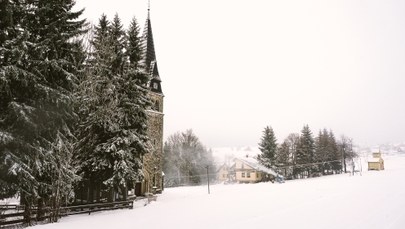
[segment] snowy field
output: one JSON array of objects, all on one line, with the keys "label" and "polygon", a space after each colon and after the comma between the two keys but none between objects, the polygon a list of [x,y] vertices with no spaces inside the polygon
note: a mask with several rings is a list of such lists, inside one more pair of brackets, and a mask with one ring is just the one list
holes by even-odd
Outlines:
[{"label": "snowy field", "polygon": [[62,219],[59,223],[35,226],[34,229],[68,229],[75,228],[120,229],[132,229],[136,228],[157,229],[167,228],[180,229],[206,229],[221,228],[244,229],[248,228],[257,229],[264,228],[335,229],[405,229],[405,155],[384,157],[386,171],[363,171],[362,175],[351,176],[347,174],[302,180],[288,181],[283,184],[262,183],[256,184],[211,185],[211,194],[207,195],[207,186],[173,188],[167,189],[158,197],[158,201],[144,207],[142,202],[138,202],[133,210],[121,210],[84,215],[70,216]]}]

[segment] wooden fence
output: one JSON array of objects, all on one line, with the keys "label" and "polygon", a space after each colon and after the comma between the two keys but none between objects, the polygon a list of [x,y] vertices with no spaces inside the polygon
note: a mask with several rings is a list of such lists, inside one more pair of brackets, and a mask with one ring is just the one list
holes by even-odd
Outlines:
[{"label": "wooden fence", "polygon": [[[133,200],[128,200],[130,201],[125,201],[105,203],[99,203],[82,205],[62,207],[59,210],[59,217],[78,214],[90,214],[94,212],[109,210],[124,209],[133,209]],[[24,206],[18,205],[0,205],[0,228],[7,226],[17,225],[22,224],[27,221],[28,216],[24,219],[25,212],[24,211]],[[33,223],[34,222],[43,221],[50,218],[54,210],[49,208],[43,208],[43,216],[38,219],[37,214],[37,209],[31,209],[31,214],[29,217]]]}]

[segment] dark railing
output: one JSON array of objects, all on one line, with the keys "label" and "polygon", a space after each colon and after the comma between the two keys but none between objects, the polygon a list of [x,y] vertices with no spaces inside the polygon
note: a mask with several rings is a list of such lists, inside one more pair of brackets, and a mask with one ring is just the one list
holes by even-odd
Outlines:
[{"label": "dark railing", "polygon": [[[53,209],[47,208],[42,209],[43,215],[38,220],[37,213],[37,209],[31,209],[31,215],[29,216],[30,220],[28,220],[26,215],[24,211],[24,206],[18,205],[0,205],[0,212],[0,228],[3,228],[3,226],[21,224],[28,221],[41,221],[45,220],[49,218],[53,215]],[[109,210],[124,209],[133,209],[133,200],[127,200],[129,201],[124,201],[104,203],[99,203],[62,207],[59,210],[59,217],[71,215],[82,214],[90,214],[94,212]]]},{"label": "dark railing", "polygon": [[[0,214],[0,228],[4,227],[2,226],[10,225],[21,224],[28,221],[29,220],[34,221],[35,220],[44,220],[48,217],[46,215],[42,217],[39,219],[37,217],[37,210],[32,209],[31,211],[31,215],[27,216],[24,219],[25,213],[24,211],[19,212],[15,212],[7,213]],[[18,206],[19,209],[24,208],[24,206]],[[11,210],[9,209],[8,209],[9,211]]]},{"label": "dark railing", "polygon": [[132,209],[133,207],[133,200],[129,200],[131,201],[122,201],[116,202],[102,203],[90,204],[80,205],[65,207],[60,208],[60,216],[65,216],[79,214],[86,214],[86,213],[90,214],[93,212],[103,211],[106,210],[127,209]]}]

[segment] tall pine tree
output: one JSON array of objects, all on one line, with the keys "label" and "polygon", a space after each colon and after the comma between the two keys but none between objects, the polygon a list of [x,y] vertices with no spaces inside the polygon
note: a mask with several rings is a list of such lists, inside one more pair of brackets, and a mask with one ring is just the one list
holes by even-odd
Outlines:
[{"label": "tall pine tree", "polygon": [[[80,140],[76,147],[76,157],[80,173],[83,178],[82,186],[90,189],[90,196],[86,196],[89,201],[99,200],[100,191],[109,191],[109,200],[114,200],[116,193],[122,193],[125,198],[127,188],[131,182],[142,179],[142,155],[149,151],[149,140],[147,136],[147,117],[146,110],[150,105],[147,88],[148,77],[137,59],[131,59],[126,53],[135,53],[141,56],[140,50],[131,50],[131,47],[126,45],[128,43],[123,29],[118,15],[115,16],[113,23],[109,23],[105,15],[102,15],[95,29],[95,35],[92,43],[94,50],[90,59],[90,64],[85,79],[81,84],[78,91],[79,101],[78,111],[80,118],[80,123],[77,133]],[[132,41],[141,45],[141,39],[132,35]],[[95,198],[91,193],[96,193]]]},{"label": "tall pine tree", "polygon": [[284,176],[286,177],[288,174],[289,170],[289,166],[291,163],[292,159],[291,155],[290,148],[289,144],[287,140],[286,140],[278,147],[277,152],[275,159],[275,165],[278,169],[278,172],[283,173]]},{"label": "tall pine tree", "polygon": [[296,164],[300,167],[297,167],[297,171],[304,172],[308,173],[305,175],[311,175],[312,171],[314,171],[313,165],[309,165],[315,162],[315,148],[314,141],[311,130],[310,129],[308,125],[305,125],[302,130],[301,133],[300,139],[298,144],[296,156]]},{"label": "tall pine tree", "polygon": [[[71,12],[75,2],[71,0],[39,0],[30,2],[20,1],[9,1],[9,6],[12,22],[8,27],[9,31],[6,42],[2,43],[2,57],[1,74],[1,105],[0,132],[3,137],[0,141],[0,151],[10,164],[9,171],[16,176],[22,202],[28,209],[37,202],[40,208],[44,202],[51,203],[52,207],[59,208],[61,198],[68,194],[75,178],[73,169],[70,164],[71,154],[71,127],[74,121],[74,117],[71,107],[76,77],[79,72],[81,63],[78,57],[82,57],[80,44],[72,40],[83,33],[82,29],[85,22],[76,20],[83,11]],[[58,217],[52,217],[55,221]]]},{"label": "tall pine tree", "polygon": [[141,61],[143,54],[143,44],[140,38],[141,37],[139,24],[138,23],[135,17],[131,20],[129,28],[127,32],[127,41],[126,54],[128,57],[132,68],[137,69],[140,67],[139,65]]},{"label": "tall pine tree", "polygon": [[315,140],[315,154],[316,162],[320,163],[322,163],[317,165],[319,172],[322,172],[323,174],[330,169],[329,163],[326,162],[331,161],[330,154],[329,156],[328,149],[329,141],[328,137],[328,133],[326,129],[321,130],[323,131],[319,131],[318,136]]},{"label": "tall pine tree", "polygon": [[275,159],[277,148],[277,141],[273,130],[270,126],[266,126],[263,132],[263,135],[259,144],[259,148],[261,152],[258,156],[257,158],[260,163],[268,168],[274,167],[275,163]]}]

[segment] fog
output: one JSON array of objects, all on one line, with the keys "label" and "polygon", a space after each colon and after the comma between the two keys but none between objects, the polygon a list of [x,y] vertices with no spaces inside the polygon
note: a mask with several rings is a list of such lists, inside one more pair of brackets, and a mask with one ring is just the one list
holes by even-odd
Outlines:
[{"label": "fog", "polygon": [[[210,0],[187,1],[183,0],[152,0],[150,13],[158,64],[164,93],[165,137],[176,132],[192,128],[203,143],[209,147],[257,145],[266,125],[272,126],[280,142],[290,133],[300,131],[304,124],[308,124],[315,136],[320,128],[332,129],[337,137],[344,134],[360,144],[376,144],[405,141],[405,64],[405,1],[387,1],[333,0],[329,1],[299,0],[284,1]],[[144,26],[148,5],[147,1],[116,0],[112,1],[78,0],[76,9],[86,7],[84,17],[95,23],[103,12],[111,19],[117,12],[126,26],[134,15],[140,24]]]}]

